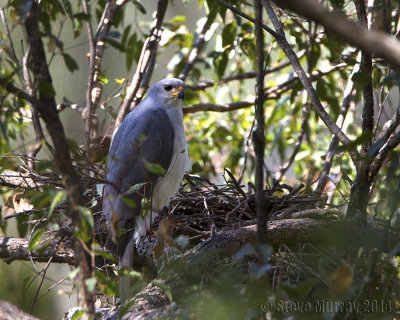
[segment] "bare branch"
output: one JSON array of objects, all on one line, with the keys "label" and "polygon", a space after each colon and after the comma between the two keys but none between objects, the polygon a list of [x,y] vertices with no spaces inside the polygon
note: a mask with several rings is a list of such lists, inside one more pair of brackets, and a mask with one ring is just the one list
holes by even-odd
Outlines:
[{"label": "bare branch", "polygon": [[[309,79],[300,64],[297,56],[287,41],[284,34],[283,28],[270,4],[268,0],[261,0],[270,18],[274,25],[277,32],[272,33],[289,59],[293,67],[304,87],[307,91],[310,97],[312,103],[317,113],[321,119],[333,134],[335,134],[343,145],[348,145],[351,141],[336,125],[332,119],[323,107]],[[225,5],[235,13],[253,22],[254,20],[221,0],[216,0],[224,5]],[[359,158],[359,154],[357,150],[350,150],[349,153],[355,165],[358,166]]]},{"label": "bare branch", "polygon": [[250,101],[245,101],[233,102],[225,104],[202,103],[199,103],[195,105],[189,106],[184,106],[182,111],[186,114],[187,113],[192,113],[202,111],[208,111],[223,112],[236,110],[248,107],[254,105],[254,100],[248,100]]},{"label": "bare branch", "polygon": [[[374,159],[370,167],[369,180],[372,184],[376,180],[377,176],[382,165],[390,151],[397,147],[400,143],[400,131],[393,135],[389,138],[392,133],[393,133],[400,123],[400,105],[399,105],[394,116],[388,121],[376,143],[377,146],[372,145],[371,149],[372,148],[377,148],[373,153],[367,155],[374,158]],[[383,144],[382,148],[379,146]]]},{"label": "bare branch", "polygon": [[157,12],[156,10],[152,28],[150,34],[144,43],[140,58],[137,67],[136,71],[130,84],[127,90],[126,96],[118,113],[115,123],[114,134],[121,124],[124,118],[129,111],[132,103],[139,89],[144,75],[153,57],[156,53],[158,43],[159,43],[162,30],[161,27],[167,8],[168,0],[158,0]]},{"label": "bare branch", "polygon": [[341,15],[330,11],[319,2],[314,0],[305,0],[301,1],[291,0],[274,0],[278,5],[286,7],[295,12],[312,20],[317,22],[325,27],[328,32],[340,37],[352,45],[359,48],[364,51],[377,57],[380,57],[399,68],[400,66],[400,43],[382,32],[373,30],[369,31],[357,24],[348,20]]},{"label": "bare branch", "polygon": [[[183,108],[184,113],[191,113],[203,111],[208,111],[223,112],[236,110],[248,107],[254,105],[254,101],[253,99],[247,100],[223,104],[201,103],[193,105],[185,106]],[[265,90],[264,97],[265,100],[273,99],[277,99],[285,92],[292,88],[295,83],[300,78],[296,75],[292,75],[289,79],[278,85],[269,89]],[[310,81],[314,81],[318,79],[323,76],[335,71],[342,70],[348,67],[348,64],[342,63],[337,65],[324,69],[317,70],[312,72],[309,76]],[[200,85],[194,85],[195,87]]]},{"label": "bare branch", "polygon": [[2,77],[0,77],[0,85],[4,87],[6,91],[15,95],[16,96],[21,98],[27,101],[33,105],[36,106],[38,102],[35,98],[27,93],[21,89],[16,87],[12,84],[9,81],[9,79]]},{"label": "bare branch", "polygon": [[[300,148],[307,130],[308,121],[310,113],[309,114],[307,103],[303,101],[302,114],[302,118],[301,127],[295,146],[289,159],[285,163],[280,166],[278,174],[275,178],[276,179],[272,188],[273,190],[277,186],[278,186],[282,178],[287,171],[293,163],[297,154],[300,150]],[[305,99],[307,99],[307,95],[304,95]]]},{"label": "bare branch", "polygon": [[[254,71],[249,71],[251,72],[239,73],[241,74],[236,74],[221,78],[221,80],[217,83],[220,84],[225,84],[231,81],[240,80],[250,79],[256,77],[256,72]],[[187,85],[186,88],[196,91],[200,90],[204,90],[211,87],[214,87],[215,83],[213,80],[203,80],[198,83],[199,84],[191,85]],[[270,68],[265,68],[264,73],[264,75],[267,75],[273,73],[282,69],[290,65],[290,61],[285,61],[287,62],[282,63],[277,66]],[[307,51],[303,50],[299,52],[299,58],[301,58],[306,52]]]},{"label": "bare branch", "polygon": [[216,16],[217,13],[218,12],[214,11],[209,14],[205,23],[200,33],[196,35],[196,39],[192,49],[189,55],[188,61],[187,63],[181,72],[179,76],[180,79],[185,80],[189,72],[190,72],[194,65],[197,59],[205,40],[205,36]]},{"label": "bare branch", "polygon": [[30,261],[32,257],[33,261],[42,262],[47,262],[53,256],[53,262],[58,263],[63,263],[75,266],[77,262],[74,256],[74,252],[69,248],[67,248],[58,244],[58,241],[54,241],[50,246],[39,252],[35,251],[29,251],[28,247],[30,242],[26,239],[20,238],[0,237],[0,258],[9,263],[15,260],[21,260]]},{"label": "bare branch", "polygon": [[[45,138],[43,130],[40,122],[39,115],[37,108],[30,104],[30,108],[32,116],[32,123],[35,133],[35,138],[36,144],[28,154],[28,159],[29,168],[33,170],[34,163],[33,158],[35,158],[44,143],[48,146],[48,143]],[[34,97],[35,95],[35,91],[32,83],[28,65],[31,53],[30,47],[28,47],[26,52],[24,55],[22,64],[23,68],[23,76],[26,88],[31,96]],[[49,150],[53,150],[50,147]]]},{"label": "bare branch", "polygon": [[27,319],[32,320],[40,320],[30,314],[24,312],[10,302],[4,300],[0,300],[0,319],[15,320]]},{"label": "bare branch", "polygon": [[[364,156],[367,152],[373,141],[374,113],[374,103],[372,83],[372,59],[371,54],[363,50],[362,53],[360,70],[363,75],[366,79],[366,82],[363,86],[363,99],[362,126],[362,133],[366,138],[362,145],[361,150],[361,156]],[[367,31],[367,14],[364,0],[354,0],[359,21],[361,26],[363,26]]]},{"label": "bare branch", "polygon": [[[395,113],[390,120],[389,120],[385,123],[381,132],[377,139],[377,143],[379,141],[387,141],[389,138],[400,124],[400,104],[397,108]],[[377,154],[375,153],[372,155],[374,156]]]},{"label": "bare branch", "polygon": [[266,243],[268,239],[266,228],[267,214],[266,209],[268,206],[268,201],[265,197],[264,192],[264,186],[265,182],[264,177],[264,151],[265,153],[264,111],[264,35],[261,28],[262,20],[262,6],[260,0],[254,0],[255,20],[256,52],[257,60],[256,92],[255,107],[256,128],[253,133],[253,143],[256,157],[255,162],[255,171],[254,175],[255,179],[255,196],[257,219],[257,227],[258,239],[260,244]]},{"label": "bare branch", "polygon": [[[97,59],[101,60],[101,57],[98,58],[96,54],[96,45],[93,33],[91,20],[88,20],[86,24],[87,24],[87,28],[89,47],[90,51],[89,68],[89,72],[86,93],[85,123],[85,143],[87,155],[89,159],[90,149],[90,143],[92,138],[93,130],[94,105],[95,99],[101,95],[101,87],[99,84],[97,90],[93,88],[96,82],[100,67],[100,60],[98,64],[96,61]],[[82,1],[84,13],[89,16],[90,12],[87,0]],[[97,72],[96,78],[94,77]]]},{"label": "bare branch", "polygon": [[[237,15],[240,16],[245,19],[254,23],[255,23],[255,19],[241,11],[236,8],[225,1],[223,0],[217,0],[218,3],[227,8],[233,12]],[[275,37],[275,38],[278,37],[278,34],[273,30],[266,25],[265,24],[261,24],[261,28],[265,30]]]},{"label": "bare branch", "polygon": [[[319,196],[321,195],[328,181],[328,177],[332,164],[333,159],[336,153],[336,149],[339,142],[338,138],[334,135],[331,140],[325,159],[324,165],[319,178],[318,184],[314,192]],[[344,96],[338,118],[336,122],[337,126],[343,129],[344,122],[349,108],[354,88],[354,83],[352,80],[353,75],[359,71],[361,65],[356,64],[353,69],[348,79],[344,93]],[[357,61],[360,61],[361,55],[360,53]]]},{"label": "bare branch", "polygon": [[[273,190],[279,185],[282,178],[287,171],[293,163],[297,154],[300,150],[301,145],[306,134],[308,123],[310,113],[308,109],[309,107],[307,101],[307,91],[303,90],[302,112],[302,116],[301,129],[298,135],[296,143],[289,160],[280,166],[278,176],[274,178],[276,179],[272,188]],[[313,60],[313,48],[315,44],[317,28],[317,23],[314,27],[314,33],[309,30],[305,29],[305,31],[310,39],[310,43],[307,52],[307,56],[308,74],[311,74],[314,65]],[[310,21],[309,26],[311,30],[313,24]]]}]

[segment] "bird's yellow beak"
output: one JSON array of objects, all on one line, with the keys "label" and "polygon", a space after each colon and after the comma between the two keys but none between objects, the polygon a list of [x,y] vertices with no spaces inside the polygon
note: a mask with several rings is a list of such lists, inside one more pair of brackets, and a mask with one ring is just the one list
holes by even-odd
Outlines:
[{"label": "bird's yellow beak", "polygon": [[183,86],[178,86],[180,87],[176,88],[174,92],[170,93],[171,96],[175,96],[179,94],[183,89]]}]

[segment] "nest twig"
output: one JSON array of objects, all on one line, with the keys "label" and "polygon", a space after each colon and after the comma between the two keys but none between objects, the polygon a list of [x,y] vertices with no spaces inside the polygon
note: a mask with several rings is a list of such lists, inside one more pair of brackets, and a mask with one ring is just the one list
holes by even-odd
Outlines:
[{"label": "nest twig", "polygon": [[[172,215],[171,216],[173,223],[173,235],[184,234],[195,237],[207,236],[214,228],[219,231],[232,229],[255,224],[256,220],[254,189],[250,183],[246,191],[245,185],[239,185],[233,175],[229,173],[229,179],[225,184],[219,185],[214,184],[207,180],[196,176],[186,175],[187,184],[179,190],[176,196],[172,198],[170,206]],[[280,185],[277,191],[271,194],[271,190],[265,189],[265,195],[269,202],[269,206],[267,209],[269,220],[286,218],[291,214],[303,210],[316,209],[317,198],[305,194],[301,191],[303,185],[293,188],[286,185]]]},{"label": "nest twig", "polygon": [[[256,223],[255,201],[254,188],[250,182],[247,187],[238,183],[233,174],[229,170],[225,170],[227,179],[224,184],[217,185],[204,178],[186,174],[186,183],[171,200],[168,213],[172,221],[172,233],[173,237],[184,234],[192,238],[206,238],[212,230],[221,231],[233,229],[254,224]],[[299,218],[301,214],[311,216],[320,214],[317,208],[318,198],[306,194],[302,191],[303,185],[293,187],[281,183],[272,190],[266,188],[265,196],[268,200],[269,205],[266,209],[268,216],[268,220],[272,220],[288,218]],[[104,174],[103,168],[93,165],[89,167],[77,165],[76,167],[80,174],[84,192],[85,205],[92,209],[96,222],[96,233],[101,234],[99,238],[104,238],[108,231],[105,220],[101,212],[101,197],[96,189],[96,185],[104,182],[101,178]],[[7,171],[0,174],[0,183],[4,182],[8,187],[21,188],[34,188],[39,189],[44,186],[62,187],[62,177],[57,175],[56,170],[49,170],[48,174],[38,173],[26,165],[22,165],[18,171]],[[8,156],[18,156],[23,164],[27,161],[26,156],[14,155]],[[62,208],[56,212],[65,212],[65,204],[60,204]],[[29,158],[37,164],[38,160]],[[155,228],[160,220],[156,220]],[[43,212],[47,211],[44,207]],[[330,213],[325,210],[324,213]]]}]

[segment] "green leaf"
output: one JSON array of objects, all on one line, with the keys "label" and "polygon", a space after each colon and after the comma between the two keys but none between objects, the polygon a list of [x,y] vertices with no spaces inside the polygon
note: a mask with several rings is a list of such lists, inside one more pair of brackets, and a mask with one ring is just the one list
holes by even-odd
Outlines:
[{"label": "green leaf", "polygon": [[135,193],[139,191],[140,191],[141,188],[147,184],[149,183],[146,182],[144,183],[138,183],[133,186],[132,186],[124,193],[127,195]]},{"label": "green leaf", "polygon": [[97,284],[100,289],[106,294],[110,296],[118,296],[119,294],[119,287],[118,282],[113,279],[109,278],[108,276],[101,271],[95,271],[95,276],[97,280]]},{"label": "green leaf", "polygon": [[132,66],[134,59],[137,63],[139,60],[143,45],[143,43],[141,40],[137,39],[137,36],[135,32],[129,39],[126,48],[126,61],[127,69],[130,70]]},{"label": "green leaf", "polygon": [[79,206],[77,212],[79,214],[80,218],[80,224],[76,226],[76,231],[75,229],[76,235],[77,237],[86,242],[90,240],[92,236],[92,230],[94,223],[93,217],[91,212],[90,209],[89,209],[85,207]]},{"label": "green leaf", "polygon": [[362,86],[366,85],[369,81],[369,75],[365,72],[360,71],[356,73],[352,76],[353,83],[354,82]]},{"label": "green leaf", "polygon": [[186,21],[186,16],[182,15],[178,15],[176,16],[170,20],[169,19],[169,23],[174,24],[184,24]]},{"label": "green leaf", "polygon": [[45,229],[37,229],[32,236],[28,246],[28,248],[30,251],[34,251],[33,250],[42,238],[43,234],[45,233]]},{"label": "green leaf", "polygon": [[117,259],[110,253],[106,251],[98,250],[94,250],[94,252],[96,256],[100,256],[105,258],[113,262],[117,262]]},{"label": "green leaf", "polygon": [[97,280],[95,277],[93,277],[85,280],[87,289],[91,294],[93,292],[96,286]]},{"label": "green leaf", "polygon": [[122,267],[119,272],[119,276],[122,277],[137,278],[141,278],[142,276],[142,274],[141,273],[137,271],[132,269],[131,267],[125,267],[127,266],[123,267]]},{"label": "green leaf", "polygon": [[228,24],[223,28],[222,33],[222,45],[224,48],[229,45],[233,45],[236,34],[236,23],[233,22]]},{"label": "green leaf", "polygon": [[165,175],[166,171],[166,169],[165,169],[159,164],[158,163],[154,164],[147,161],[144,161],[144,165],[145,169],[151,172],[152,173],[159,175]]},{"label": "green leaf", "polygon": [[65,190],[64,190],[57,192],[57,193],[54,197],[51,203],[48,213],[48,219],[51,216],[55,208],[59,203],[64,202],[67,198],[67,194]]},{"label": "green leaf", "polygon": [[119,84],[121,85],[125,82],[125,78],[119,79],[115,78],[114,81]]},{"label": "green leaf", "polygon": [[146,14],[146,10],[142,4],[138,1],[134,0],[136,1],[133,1],[135,6],[136,6],[136,7],[142,14]]},{"label": "green leaf", "polygon": [[125,52],[126,48],[119,42],[113,39],[107,38],[105,38],[103,39],[105,43],[107,43],[113,47],[121,52]]},{"label": "green leaf", "polygon": [[164,283],[160,281],[154,280],[153,279],[152,284],[158,287],[163,290],[163,291],[166,295],[169,301],[169,303],[172,303],[173,301],[172,297],[172,293],[171,291],[165,283]]},{"label": "green leaf", "polygon": [[132,209],[136,207],[136,203],[130,198],[125,196],[121,196],[121,200],[130,208]]},{"label": "green leaf", "polygon": [[37,165],[37,170],[40,171],[40,172],[45,170],[46,169],[53,167],[54,163],[52,161],[46,160],[40,160]]},{"label": "green leaf", "polygon": [[72,17],[80,21],[84,20],[86,21],[90,21],[90,15],[83,13],[85,12],[82,12],[72,15]]},{"label": "green leaf", "polygon": [[75,279],[75,278],[79,272],[80,271],[80,267],[77,267],[71,271],[68,275],[67,278],[71,280]]},{"label": "green leaf", "polygon": [[42,94],[44,94],[47,99],[51,98],[55,96],[55,91],[51,83],[46,81],[42,81],[40,82],[39,83],[39,88]]},{"label": "green leaf", "polygon": [[136,304],[137,304],[137,300],[132,300],[123,304],[118,310],[118,319],[122,319],[125,314],[130,311],[132,307]]},{"label": "green leaf", "polygon": [[79,69],[79,67],[77,63],[69,54],[63,53],[62,54],[63,58],[66,65],[70,72],[74,72],[74,71]]},{"label": "green leaf", "polygon": [[217,54],[219,55],[215,58],[214,63],[216,70],[217,76],[218,74],[218,79],[221,79],[223,76],[225,71],[228,64],[228,56],[227,52],[223,52],[219,54]]},{"label": "green leaf", "polygon": [[77,320],[81,318],[86,312],[86,310],[77,310],[76,312],[75,310],[74,316],[73,314],[72,320]]},{"label": "green leaf", "polygon": [[38,192],[30,199],[30,203],[36,208],[34,209],[40,210],[49,205],[49,204],[51,200],[51,195],[50,195],[48,190],[44,190],[43,192]]},{"label": "green leaf", "polygon": [[124,30],[122,34],[121,41],[121,45],[125,47],[124,48],[126,47],[126,43],[131,29],[131,25],[129,24]]}]

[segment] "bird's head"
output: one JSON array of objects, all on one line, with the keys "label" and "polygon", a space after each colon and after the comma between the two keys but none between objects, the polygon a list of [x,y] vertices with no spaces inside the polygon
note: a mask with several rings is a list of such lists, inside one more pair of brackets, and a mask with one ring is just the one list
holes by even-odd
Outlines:
[{"label": "bird's head", "polygon": [[151,96],[158,101],[161,101],[167,104],[173,104],[171,105],[181,104],[184,98],[184,88],[185,84],[182,80],[175,78],[169,78],[160,81],[153,86],[148,92],[148,96]]}]

